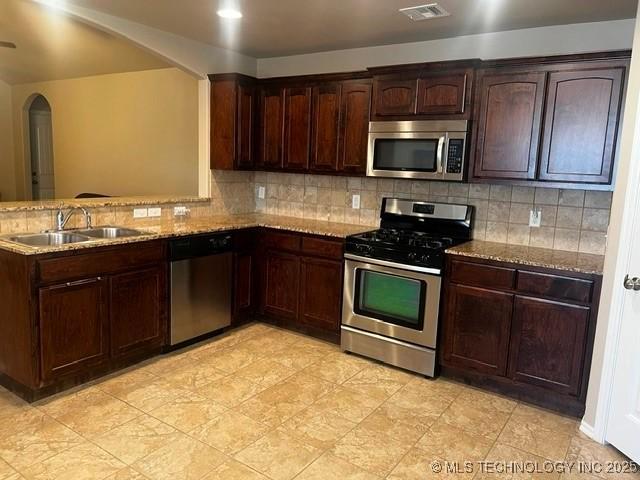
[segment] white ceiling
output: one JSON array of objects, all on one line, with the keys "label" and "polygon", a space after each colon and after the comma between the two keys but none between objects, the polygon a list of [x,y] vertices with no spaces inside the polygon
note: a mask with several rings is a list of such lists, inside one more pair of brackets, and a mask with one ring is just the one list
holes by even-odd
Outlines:
[{"label": "white ceiling", "polygon": [[16,49],[0,48],[0,80],[10,84],[16,84],[72,78],[95,75],[164,68],[170,66],[164,61],[124,40],[101,31],[45,7],[36,4],[28,0],[0,0],[0,41],[10,41],[17,45]]},{"label": "white ceiling", "polygon": [[[233,50],[259,58],[368,46],[430,40],[479,33],[554,25],[611,20],[635,17],[637,0],[439,0],[440,4],[451,13],[450,17],[418,22],[413,22],[398,12],[399,8],[429,3],[434,0],[64,0],[70,4],[86,7],[209,44]],[[214,14],[219,7],[227,5],[234,2],[243,12],[244,18],[238,21],[221,20]]]}]

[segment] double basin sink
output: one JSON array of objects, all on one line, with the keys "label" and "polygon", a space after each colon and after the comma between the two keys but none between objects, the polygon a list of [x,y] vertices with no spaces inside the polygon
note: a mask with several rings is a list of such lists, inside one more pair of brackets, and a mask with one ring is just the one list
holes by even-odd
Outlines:
[{"label": "double basin sink", "polygon": [[127,228],[107,226],[88,229],[83,229],[68,231],[61,231],[16,235],[5,237],[6,241],[34,247],[50,247],[82,243],[103,239],[113,239],[142,236],[146,233],[136,230]]}]

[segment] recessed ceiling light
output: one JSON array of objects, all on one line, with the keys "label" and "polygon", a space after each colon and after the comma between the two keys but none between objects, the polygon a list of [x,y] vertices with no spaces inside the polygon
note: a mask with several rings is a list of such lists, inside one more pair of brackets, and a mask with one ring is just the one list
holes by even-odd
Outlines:
[{"label": "recessed ceiling light", "polygon": [[221,9],[217,11],[217,15],[221,17],[221,18],[230,19],[238,19],[242,18],[242,14],[239,10],[228,8],[224,8],[226,9]]}]

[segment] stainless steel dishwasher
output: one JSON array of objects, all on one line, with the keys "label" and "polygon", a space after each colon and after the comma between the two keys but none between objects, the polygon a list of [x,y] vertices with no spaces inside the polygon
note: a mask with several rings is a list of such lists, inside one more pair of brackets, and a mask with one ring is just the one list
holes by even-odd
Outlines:
[{"label": "stainless steel dishwasher", "polygon": [[171,345],[175,346],[206,335],[230,325],[231,319],[232,247],[231,235],[227,234],[204,234],[173,240],[169,243],[169,251],[171,266]]}]

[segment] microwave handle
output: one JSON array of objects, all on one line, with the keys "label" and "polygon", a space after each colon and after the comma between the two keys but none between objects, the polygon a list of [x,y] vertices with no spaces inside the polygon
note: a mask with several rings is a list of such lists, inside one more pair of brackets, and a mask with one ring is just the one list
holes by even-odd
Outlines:
[{"label": "microwave handle", "polygon": [[445,149],[447,142],[447,135],[440,137],[438,142],[437,151],[437,173],[442,175],[444,167],[444,155]]}]

